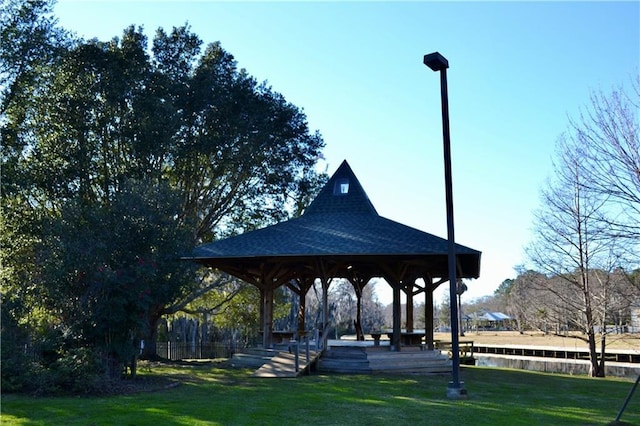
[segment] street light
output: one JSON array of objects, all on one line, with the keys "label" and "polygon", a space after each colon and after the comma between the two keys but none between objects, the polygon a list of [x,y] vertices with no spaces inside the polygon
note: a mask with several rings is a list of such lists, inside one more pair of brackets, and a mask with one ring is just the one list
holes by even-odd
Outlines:
[{"label": "street light", "polygon": [[459,340],[458,335],[459,329],[456,299],[457,295],[456,263],[454,230],[451,159],[447,85],[446,70],[449,66],[447,59],[437,52],[424,55],[423,63],[435,72],[440,71],[441,88],[442,122],[444,149],[445,182],[448,241],[448,264],[450,291],[450,306],[452,349],[452,379],[447,388],[447,397],[454,399],[465,399],[467,394],[464,383],[459,380],[460,359],[459,352]]}]

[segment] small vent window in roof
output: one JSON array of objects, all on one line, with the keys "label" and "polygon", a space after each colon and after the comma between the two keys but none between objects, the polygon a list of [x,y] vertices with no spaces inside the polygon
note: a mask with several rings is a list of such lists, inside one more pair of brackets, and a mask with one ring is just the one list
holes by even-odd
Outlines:
[{"label": "small vent window in roof", "polygon": [[346,178],[339,178],[341,179],[336,179],[334,189],[334,195],[344,195],[348,194],[349,190],[349,180]]}]

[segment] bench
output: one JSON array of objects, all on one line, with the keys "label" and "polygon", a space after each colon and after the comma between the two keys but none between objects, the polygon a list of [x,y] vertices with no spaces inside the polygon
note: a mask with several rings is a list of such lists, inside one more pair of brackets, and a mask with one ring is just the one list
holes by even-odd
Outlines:
[{"label": "bench", "polygon": [[[458,347],[459,351],[459,355],[461,362],[465,363],[469,361],[473,360],[474,346],[474,342],[471,340],[460,340]],[[451,359],[452,353],[452,342],[446,341],[435,340],[434,343],[436,349],[441,350],[446,350]]]}]

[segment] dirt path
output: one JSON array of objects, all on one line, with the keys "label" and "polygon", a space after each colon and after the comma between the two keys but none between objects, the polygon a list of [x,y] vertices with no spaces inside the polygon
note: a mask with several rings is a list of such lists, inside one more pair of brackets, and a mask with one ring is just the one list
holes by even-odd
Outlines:
[{"label": "dirt path", "polygon": [[[587,349],[587,343],[575,337],[563,337],[534,332],[528,332],[523,334],[513,331],[499,331],[495,332],[485,331],[480,332],[467,332],[464,337],[460,337],[460,340],[470,340],[475,343],[499,345],[512,345],[545,346],[583,349]],[[607,349],[640,350],[640,333],[634,334],[607,335]],[[447,333],[435,333],[434,338],[438,340],[446,341],[450,341],[451,335]]]}]

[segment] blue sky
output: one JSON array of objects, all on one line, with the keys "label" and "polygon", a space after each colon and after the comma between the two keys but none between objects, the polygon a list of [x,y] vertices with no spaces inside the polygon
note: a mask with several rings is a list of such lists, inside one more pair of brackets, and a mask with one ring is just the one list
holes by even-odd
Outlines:
[{"label": "blue sky", "polygon": [[[60,25],[86,38],[110,39],[132,24],[143,27],[150,39],[158,26],[167,29],[188,23],[205,44],[217,41],[255,78],[266,82],[305,112],[311,129],[320,131],[326,143],[324,166],[330,175],[346,158],[380,215],[446,239],[446,220],[439,75],[422,64],[423,55],[439,50],[449,61],[448,80],[456,241],[483,252],[480,279],[468,281],[467,299],[490,294],[507,278],[515,278],[514,267],[525,263],[523,249],[532,238],[532,213],[539,205],[539,192],[550,173],[556,140],[567,129],[568,121],[589,103],[590,91],[629,85],[631,77],[640,70],[640,2],[340,2],[84,1],[60,0],[54,11]],[[391,297],[386,285],[376,286],[378,296],[387,304]]]}]

